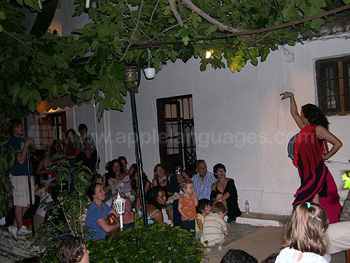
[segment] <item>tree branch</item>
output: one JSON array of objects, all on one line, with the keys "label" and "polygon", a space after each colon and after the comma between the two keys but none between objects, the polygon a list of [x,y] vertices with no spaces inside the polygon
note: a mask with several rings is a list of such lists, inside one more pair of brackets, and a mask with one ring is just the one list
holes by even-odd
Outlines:
[{"label": "tree branch", "polygon": [[[132,13],[133,9],[132,11],[131,6],[127,1],[128,0],[125,0],[125,2],[129,10],[130,14],[130,15],[135,26],[137,26],[137,22],[136,22]],[[149,39],[149,38],[144,31],[141,30],[141,28],[138,28],[138,30],[140,33],[140,35],[143,35],[140,39],[145,36]],[[124,24],[126,23],[123,23],[125,27],[128,27]],[[138,41],[137,39],[136,43]]]},{"label": "tree branch", "polygon": [[161,35],[162,35],[168,31],[180,25],[177,24],[175,25],[174,25],[170,27],[165,29],[156,36],[149,41],[151,42],[157,38]]},{"label": "tree branch", "polygon": [[48,75],[48,74],[45,69],[45,68],[42,67],[42,66],[37,60],[34,56],[31,51],[33,50],[32,48],[28,46],[28,45],[18,38],[4,29],[3,30],[2,32],[9,36],[17,41],[22,44],[29,54],[33,59],[37,65],[41,68],[46,75]]},{"label": "tree branch", "polygon": [[141,16],[142,10],[144,4],[144,0],[142,0],[140,5],[139,7],[139,11],[138,18],[136,23],[135,28],[130,39],[127,47],[121,59],[119,60],[122,61],[124,59],[128,51],[132,45],[132,42],[136,32],[137,31]]},{"label": "tree branch", "polygon": [[[182,14],[186,21],[187,21],[187,18],[186,13],[184,9],[181,4],[181,0],[177,0],[178,2],[179,9],[182,10]],[[195,35],[199,35],[197,31],[195,30],[193,26],[190,26],[191,30],[193,31]]]},{"label": "tree branch", "polygon": [[173,2],[171,1],[173,0],[168,0],[170,8],[170,9],[175,17],[180,27],[183,27],[188,28],[188,27],[186,24],[185,26],[182,20],[181,17],[177,11],[175,6]]},{"label": "tree branch", "polygon": [[161,0],[158,0],[152,12],[150,19],[149,24],[146,30],[143,34],[136,42],[137,42],[143,38],[145,36],[146,36],[150,28],[153,18],[155,12],[160,1]]},{"label": "tree branch", "polygon": [[[309,17],[282,24],[255,30],[249,30],[228,34],[212,36],[199,38],[193,38],[188,41],[192,42],[205,41],[219,39],[224,39],[237,36],[246,35],[256,34],[280,29],[285,28],[306,22],[319,18],[333,14],[341,12],[345,10],[350,9],[350,4],[345,6],[344,6],[316,15]],[[182,40],[177,40],[171,41],[166,42],[150,43],[139,45],[132,45],[131,50],[142,49],[157,46],[172,44],[182,43]]]},{"label": "tree branch", "polygon": [[[182,0],[191,10],[199,15],[206,20],[212,24],[217,25],[220,30],[222,30],[233,33],[240,33],[245,31],[243,30],[233,28],[223,24],[212,17],[199,8],[193,4],[191,0]],[[168,0],[170,1],[172,0]]]}]

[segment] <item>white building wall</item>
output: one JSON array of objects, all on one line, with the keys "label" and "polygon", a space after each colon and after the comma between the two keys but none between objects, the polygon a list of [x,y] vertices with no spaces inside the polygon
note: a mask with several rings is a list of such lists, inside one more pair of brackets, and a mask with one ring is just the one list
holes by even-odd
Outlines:
[{"label": "white building wall", "polygon": [[[345,38],[316,40],[293,47],[286,46],[287,51],[282,48],[270,54],[266,61],[255,67],[249,63],[239,72],[233,73],[228,69],[215,70],[209,67],[205,72],[200,72],[198,60],[192,59],[185,64],[181,61],[170,63],[156,74],[155,80],[142,79],[139,92],[136,96],[144,169],[149,178],[153,179],[153,166],[160,161],[157,137],[157,118],[156,99],[189,94],[193,96],[194,117],[197,145],[197,157],[206,160],[209,171],[218,162],[225,164],[227,169],[227,175],[235,180],[239,196],[239,205],[243,210],[245,200],[249,200],[251,211],[284,215],[290,213],[294,194],[299,185],[298,171],[287,156],[287,145],[290,138],[299,131],[289,113],[289,101],[281,101],[279,94],[284,91],[293,91],[299,107],[307,103],[317,103],[314,60],[330,57],[346,55],[350,53],[350,41]],[[105,112],[102,121],[97,124],[92,104],[72,108],[70,121],[74,121],[76,131],[79,123],[86,123],[98,143],[101,165],[100,173],[104,173],[104,163],[125,154],[130,166],[135,160],[131,117],[130,100],[129,95],[123,112],[113,111]],[[348,163],[350,139],[347,132],[350,127],[350,116],[333,116],[329,118],[331,131],[345,144],[331,160],[346,163],[333,163],[327,164],[338,186],[342,201],[346,195],[341,178],[342,173],[350,168]],[[72,28],[78,28],[88,20],[84,17],[64,20],[62,25],[63,35],[69,34]],[[62,13],[71,10],[71,4],[62,4]],[[290,53],[294,54],[294,60],[290,62],[291,57]]]},{"label": "white building wall", "polygon": [[[239,205],[243,208],[245,200],[249,200],[252,211],[265,213],[290,214],[294,194],[299,185],[298,172],[287,156],[287,145],[290,138],[299,131],[289,113],[289,101],[280,101],[280,93],[287,90],[294,92],[299,106],[308,103],[317,103],[314,64],[316,59],[348,54],[349,39],[330,39],[326,41],[315,41],[286,48],[294,55],[294,62],[286,62],[287,58],[283,49],[271,53],[266,62],[261,63],[256,67],[249,64],[240,72],[232,73],[227,69],[215,70],[209,68],[204,72],[199,71],[199,61],[192,60],[185,64],[180,61],[165,67],[156,76],[154,80],[141,80],[140,92],[136,96],[144,166],[145,172],[152,178],[154,164],[159,162],[159,146],[154,134],[157,134],[157,122],[156,99],[161,98],[189,94],[193,95],[194,118],[197,143],[197,157],[206,160],[209,170],[218,162],[226,164],[228,176],[235,180],[239,195]],[[349,140],[346,131],[350,127],[349,116],[335,116],[329,118],[331,131],[343,141],[344,147],[332,158],[334,161],[347,162],[349,154],[348,146]],[[110,119],[117,119],[117,122],[110,122],[111,130],[127,134],[132,131],[129,98],[123,112],[110,112]],[[349,164],[333,163],[327,164],[336,181],[342,200],[348,192],[342,189],[343,185],[341,178],[343,171],[349,169]],[[113,157],[117,157],[121,154],[134,161],[134,149],[128,143],[118,145],[118,149],[113,148]]]}]

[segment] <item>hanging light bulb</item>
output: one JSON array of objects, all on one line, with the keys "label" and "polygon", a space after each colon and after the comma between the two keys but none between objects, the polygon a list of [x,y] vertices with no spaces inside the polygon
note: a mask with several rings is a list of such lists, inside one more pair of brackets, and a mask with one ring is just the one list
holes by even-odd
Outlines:
[{"label": "hanging light bulb", "polygon": [[205,58],[207,59],[211,58],[212,54],[212,51],[208,51],[210,50],[206,51]]}]

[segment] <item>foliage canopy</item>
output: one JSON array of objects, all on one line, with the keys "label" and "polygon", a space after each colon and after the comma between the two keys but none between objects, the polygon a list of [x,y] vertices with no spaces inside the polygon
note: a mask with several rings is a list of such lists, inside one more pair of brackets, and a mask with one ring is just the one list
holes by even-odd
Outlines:
[{"label": "foliage canopy", "polygon": [[[63,37],[46,32],[40,36],[25,33],[25,26],[22,21],[23,16],[22,5],[30,8],[32,12],[42,12],[39,8],[37,0],[0,0],[0,34],[1,92],[0,111],[8,116],[22,116],[26,111],[35,112],[37,103],[46,98],[51,99],[70,94],[73,100],[81,97],[81,90],[86,90],[86,101],[94,98],[99,107],[99,117],[107,110],[123,110],[127,89],[123,82],[124,70],[127,65],[137,64],[141,54],[147,47],[151,50],[154,66],[158,72],[169,61],[174,62],[179,59],[186,63],[190,58],[198,58],[201,62],[200,68],[203,72],[209,64],[216,69],[228,67],[232,72],[240,71],[248,61],[254,65],[265,60],[270,52],[277,49],[280,44],[293,45],[302,38],[312,38],[328,17],[324,15],[326,11],[337,9],[327,13],[329,15],[349,8],[350,0],[337,1],[323,0],[223,0],[219,1],[207,0],[75,0],[75,9],[73,23],[87,14],[90,20],[84,27],[73,30],[72,35]],[[214,53],[211,59],[204,59],[206,50],[210,50]],[[141,61],[145,64],[147,57],[142,55]],[[42,5],[54,0],[44,0]],[[90,2],[90,7],[86,8],[86,2]],[[70,3],[62,1],[62,5]]]}]

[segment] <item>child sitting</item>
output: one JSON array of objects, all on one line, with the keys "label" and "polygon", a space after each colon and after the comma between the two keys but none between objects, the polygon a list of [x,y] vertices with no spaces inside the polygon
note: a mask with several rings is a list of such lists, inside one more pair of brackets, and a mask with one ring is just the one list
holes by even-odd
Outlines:
[{"label": "child sitting", "polygon": [[195,228],[195,221],[197,217],[196,212],[196,207],[198,204],[198,200],[196,194],[193,190],[193,181],[190,179],[186,179],[182,182],[181,187],[184,193],[179,199],[178,210],[181,215],[182,224],[182,228],[189,231],[193,230],[194,232]]},{"label": "child sitting", "polygon": [[211,214],[211,204],[210,200],[206,199],[202,199],[198,201],[198,205],[196,209],[197,213],[196,225],[195,226],[196,232],[196,236],[199,240],[201,236],[203,231],[203,224],[204,220],[207,215]]},{"label": "child sitting", "polygon": [[225,239],[225,236],[228,236],[228,232],[227,225],[224,220],[224,218],[227,213],[227,209],[225,205],[221,202],[215,202],[212,208],[212,214],[206,216],[204,220],[203,227],[203,233],[201,237],[201,243],[207,246],[207,252],[210,251],[210,247],[218,247],[218,250],[222,250],[222,245]]},{"label": "child sitting", "polygon": [[283,238],[283,245],[284,249],[281,250],[275,262],[278,263],[290,262],[317,263],[325,263],[329,262],[323,257],[327,251],[329,243],[326,233],[329,223],[325,210],[320,205],[307,203],[301,203],[294,207],[293,212],[287,224]]}]

